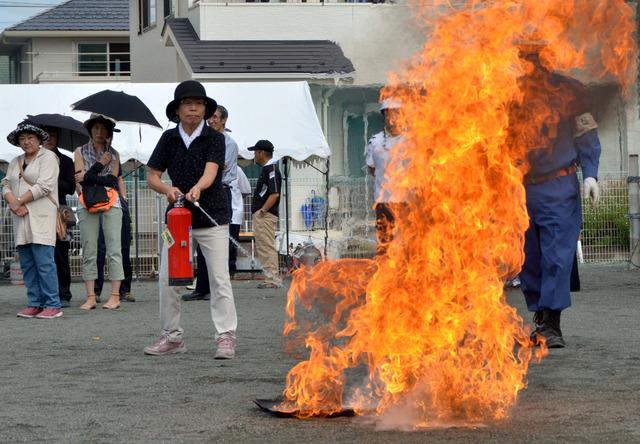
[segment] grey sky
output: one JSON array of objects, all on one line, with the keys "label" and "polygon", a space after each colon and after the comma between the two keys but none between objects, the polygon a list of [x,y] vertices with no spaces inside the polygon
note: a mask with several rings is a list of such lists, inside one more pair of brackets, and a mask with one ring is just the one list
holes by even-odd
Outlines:
[{"label": "grey sky", "polygon": [[[0,0],[0,32],[4,29],[24,20],[34,16],[48,9],[53,6],[63,3],[69,0]],[[52,5],[50,6],[41,6],[43,5]]]}]

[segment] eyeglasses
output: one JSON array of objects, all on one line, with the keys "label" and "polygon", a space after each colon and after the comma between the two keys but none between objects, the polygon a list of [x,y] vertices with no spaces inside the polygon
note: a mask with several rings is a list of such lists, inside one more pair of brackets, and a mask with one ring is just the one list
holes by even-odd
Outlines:
[{"label": "eyeglasses", "polygon": [[203,99],[192,99],[186,98],[188,99],[184,99],[180,100],[180,105],[191,106],[205,106],[206,104],[205,100]]}]

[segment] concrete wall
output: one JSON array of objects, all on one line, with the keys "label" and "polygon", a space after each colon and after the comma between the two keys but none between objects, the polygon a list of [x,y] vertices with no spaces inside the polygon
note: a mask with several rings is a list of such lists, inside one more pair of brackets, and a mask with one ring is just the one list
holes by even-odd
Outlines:
[{"label": "concrete wall", "polygon": [[598,133],[602,147],[602,151],[599,169],[600,173],[612,173],[628,170],[628,155],[634,148],[630,146],[630,140],[636,140],[638,136],[630,135],[628,131],[628,118],[627,113],[631,113],[637,122],[638,111],[625,105],[617,87],[613,86],[592,87],[593,99],[593,113],[599,125]]},{"label": "concrete wall", "polygon": [[639,98],[637,86],[634,86],[629,93],[629,98],[625,107],[625,113],[628,142],[628,154],[633,154],[640,155],[640,109],[638,101]]},{"label": "concrete wall", "polygon": [[255,40],[270,39],[299,40],[310,39],[335,41],[356,67],[355,85],[383,84],[386,80],[386,73],[396,67],[399,62],[407,58],[417,50],[422,39],[418,32],[414,31],[413,20],[406,6],[390,4],[340,3],[313,4],[309,3],[291,4],[265,3],[233,4],[200,2],[200,38],[204,40],[219,39],[236,39]]},{"label": "concrete wall", "polygon": [[183,79],[179,77],[178,66],[176,62],[176,48],[165,46],[161,34],[164,23],[162,2],[158,2],[156,10],[156,25],[139,34],[139,13],[137,0],[130,0],[129,4],[130,14],[130,42],[132,66],[131,82],[175,82]]}]

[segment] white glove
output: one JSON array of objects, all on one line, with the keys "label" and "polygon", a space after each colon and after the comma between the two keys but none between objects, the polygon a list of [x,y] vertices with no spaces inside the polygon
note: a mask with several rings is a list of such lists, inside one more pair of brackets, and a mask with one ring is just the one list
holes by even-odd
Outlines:
[{"label": "white glove", "polygon": [[598,184],[595,178],[591,177],[587,177],[584,181],[584,195],[585,199],[591,198],[592,202],[594,206],[598,203],[600,195],[600,189]]}]

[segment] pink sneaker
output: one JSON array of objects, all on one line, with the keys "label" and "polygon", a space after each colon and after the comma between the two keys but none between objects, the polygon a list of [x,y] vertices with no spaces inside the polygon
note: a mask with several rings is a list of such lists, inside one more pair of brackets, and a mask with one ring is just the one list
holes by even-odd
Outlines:
[{"label": "pink sneaker", "polygon": [[39,307],[28,307],[17,313],[18,318],[19,317],[26,318],[33,318],[41,312],[43,311],[43,309]]},{"label": "pink sneaker", "polygon": [[176,341],[170,341],[168,336],[163,335],[156,340],[153,344],[149,346],[144,349],[144,353],[148,355],[153,355],[158,356],[175,353],[182,353],[186,352],[186,348],[184,340]]},{"label": "pink sneaker", "polygon": [[48,307],[50,308],[46,308],[38,314],[35,317],[39,319],[52,319],[57,318],[63,316],[63,312],[62,312],[61,308],[54,308]]},{"label": "pink sneaker", "polygon": [[217,348],[214,359],[230,359],[234,358],[235,354],[235,338],[228,334],[224,334],[216,339]]}]

